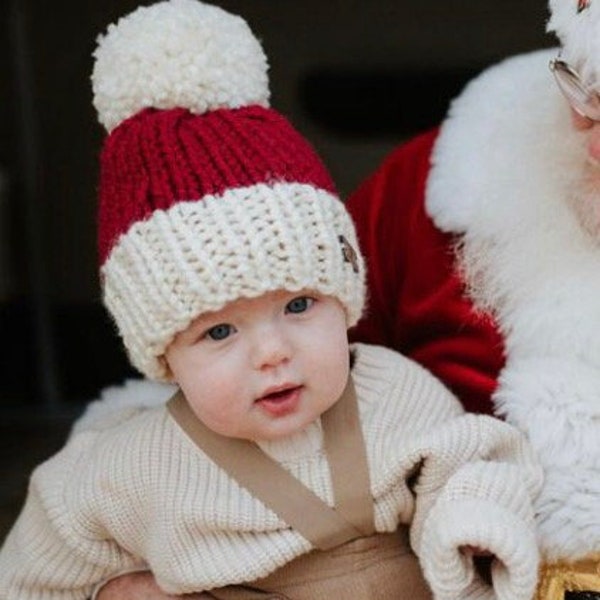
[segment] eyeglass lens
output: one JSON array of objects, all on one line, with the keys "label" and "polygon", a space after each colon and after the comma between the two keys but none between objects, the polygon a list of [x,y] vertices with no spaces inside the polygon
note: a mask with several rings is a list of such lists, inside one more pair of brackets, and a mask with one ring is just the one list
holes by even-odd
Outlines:
[{"label": "eyeglass lens", "polygon": [[593,120],[600,120],[600,98],[596,92],[583,85],[576,71],[575,71],[562,61],[556,59],[551,66],[554,76],[559,87],[574,110],[580,114]]}]

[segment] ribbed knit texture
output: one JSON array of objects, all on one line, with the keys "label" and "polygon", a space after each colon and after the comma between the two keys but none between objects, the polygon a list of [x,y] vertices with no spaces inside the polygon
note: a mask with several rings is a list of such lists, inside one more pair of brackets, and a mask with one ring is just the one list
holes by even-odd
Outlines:
[{"label": "ribbed knit texture", "polygon": [[356,254],[356,267],[345,258],[340,235],[354,248],[358,247],[353,224],[341,202],[329,193],[305,184],[277,183],[231,189],[218,196],[207,196],[200,202],[179,202],[166,211],[157,210],[145,221],[136,222],[113,249],[101,272],[104,280],[104,302],[115,319],[132,363],[151,379],[164,380],[169,375],[159,358],[176,333],[185,329],[194,318],[203,313],[220,309],[227,303],[241,297],[252,298],[272,290],[312,290],[338,298],[345,309],[349,327],[357,322],[361,314],[365,296],[364,267],[361,256]]},{"label": "ribbed knit texture", "polygon": [[[35,471],[26,506],[0,553],[0,597],[4,600],[84,600],[98,582],[121,570],[149,564],[160,585],[170,593],[179,594],[260,578],[310,550],[310,544],[217,468],[174,423],[163,408],[158,407],[105,431],[84,431],[73,436],[66,448]],[[436,598],[531,600],[536,580],[537,562],[531,501],[540,484],[540,472],[520,434],[496,419],[462,414],[459,404],[431,375],[413,363],[383,348],[358,345],[353,373],[367,447],[378,532],[392,531],[401,523],[411,523],[411,539]],[[331,505],[333,499],[319,422],[289,439],[262,444],[264,449]],[[494,570],[494,590],[479,580],[473,568],[456,549],[463,544],[475,544],[491,550],[503,560]],[[409,490],[406,480],[420,467],[420,474],[414,490]]]},{"label": "ribbed knit texture", "polygon": [[162,110],[147,109],[121,124],[107,137],[101,154],[99,192],[98,238],[99,261],[102,265],[121,235],[127,233],[133,223],[147,219],[156,210],[166,210],[179,202],[199,201],[208,196],[218,196],[229,190],[262,183],[270,185],[281,182],[305,183],[335,195],[333,181],[312,147],[283,116],[271,109],[259,105],[232,110],[217,110],[200,116],[183,109]]},{"label": "ribbed knit texture", "polygon": [[112,315],[133,365],[148,378],[168,381],[169,375],[162,357],[171,340],[205,310],[218,310],[231,300],[255,297],[267,291],[309,289],[336,297],[346,309],[349,327],[357,322],[364,306],[365,274],[352,223],[345,214],[331,178],[314,149],[281,114],[268,107],[267,61],[260,44],[242,18],[196,0],[166,0],[127,14],[98,39],[92,81],[98,117],[108,130],[100,159],[98,249],[105,304]]}]

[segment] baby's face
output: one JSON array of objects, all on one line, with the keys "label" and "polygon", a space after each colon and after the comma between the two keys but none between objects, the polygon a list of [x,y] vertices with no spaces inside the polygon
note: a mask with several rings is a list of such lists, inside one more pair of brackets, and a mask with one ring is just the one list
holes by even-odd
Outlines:
[{"label": "baby's face", "polygon": [[337,299],[306,291],[297,292],[278,291],[267,293],[255,299],[240,299],[215,312],[203,314],[175,338],[167,350],[165,356],[171,371],[196,415],[211,429],[225,436],[255,440],[272,440],[296,433],[315,420],[338,400],[345,386],[349,373],[349,354],[345,312]]}]

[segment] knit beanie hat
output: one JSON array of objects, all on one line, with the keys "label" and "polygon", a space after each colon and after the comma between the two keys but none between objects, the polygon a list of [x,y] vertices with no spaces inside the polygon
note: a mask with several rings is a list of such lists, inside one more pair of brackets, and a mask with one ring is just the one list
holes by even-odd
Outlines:
[{"label": "knit beanie hat", "polygon": [[556,33],[562,46],[561,58],[578,71],[583,82],[587,85],[600,89],[600,0],[549,0],[549,6],[551,14],[547,27],[548,31]]},{"label": "knit beanie hat", "polygon": [[244,20],[198,0],[168,0],[136,10],[108,27],[106,35],[99,37],[92,77],[94,100],[100,122],[108,132],[100,157],[99,206],[99,257],[104,303],[113,317],[133,365],[150,379],[165,380],[169,375],[162,356],[174,336],[204,312],[218,310],[233,299],[256,297],[269,291],[310,289],[337,298],[345,309],[349,328],[360,318],[365,298],[365,271],[351,220],[336,194],[330,175],[310,145],[281,114],[270,108],[266,56]]}]

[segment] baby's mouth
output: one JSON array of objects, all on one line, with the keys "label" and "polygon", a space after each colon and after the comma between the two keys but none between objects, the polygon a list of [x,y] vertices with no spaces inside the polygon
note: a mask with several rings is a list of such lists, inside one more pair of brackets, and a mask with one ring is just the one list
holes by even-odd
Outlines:
[{"label": "baby's mouth", "polygon": [[284,397],[299,386],[297,386],[286,388],[269,393],[263,396],[261,399],[271,400],[275,400],[280,399]]},{"label": "baby's mouth", "polygon": [[281,387],[268,392],[255,401],[259,405],[270,414],[274,416],[281,416],[294,411],[300,399],[303,385],[290,385]]}]

